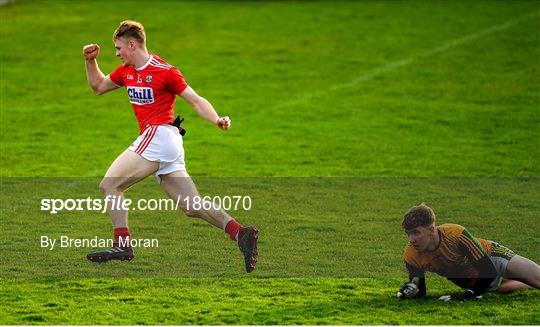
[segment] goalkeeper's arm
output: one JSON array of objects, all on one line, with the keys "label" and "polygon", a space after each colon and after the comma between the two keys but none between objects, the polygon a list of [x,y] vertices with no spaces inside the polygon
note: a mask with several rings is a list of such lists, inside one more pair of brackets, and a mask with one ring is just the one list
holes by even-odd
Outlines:
[{"label": "goalkeeper's arm", "polygon": [[425,272],[421,269],[409,264],[410,263],[405,262],[405,264],[409,274],[409,282],[415,283],[418,287],[419,291],[418,292],[413,298],[420,298],[425,296],[426,294],[426,289]]}]

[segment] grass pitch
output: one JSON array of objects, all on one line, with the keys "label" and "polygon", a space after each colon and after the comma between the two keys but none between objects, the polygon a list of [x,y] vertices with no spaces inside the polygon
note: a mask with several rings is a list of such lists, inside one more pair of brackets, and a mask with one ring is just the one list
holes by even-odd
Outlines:
[{"label": "grass pitch", "polygon": [[[537,324],[538,290],[507,295],[487,294],[484,300],[464,304],[440,303],[435,298],[458,289],[436,276],[428,276],[428,299],[415,302],[398,302],[393,297],[405,275],[400,254],[406,242],[399,228],[400,215],[410,206],[423,200],[432,205],[443,222],[461,223],[481,237],[497,240],[523,255],[540,262],[538,216],[540,138],[539,117],[540,93],[540,5],[536,2],[450,2],[112,2],[22,1],[0,6],[1,67],[0,156],[1,195],[0,268],[1,324]],[[137,124],[123,90],[95,98],[86,84],[81,48],[85,43],[101,44],[100,66],[106,74],[118,65],[110,36],[120,20],[140,20],[147,29],[149,50],[179,67],[192,87],[213,103],[218,112],[232,117],[233,127],[227,134],[214,129],[179,99],[175,111],[185,116],[188,133],[184,141],[188,167],[204,194],[252,194],[254,210],[236,213],[242,221],[257,224],[261,230],[261,262],[254,274],[243,274],[239,252],[222,233],[198,221],[186,221],[177,212],[132,213],[130,225],[138,237],[158,237],[163,241],[157,249],[140,250],[134,262],[93,266],[82,259],[88,249],[41,250],[38,240],[39,235],[109,236],[111,229],[106,216],[88,212],[51,215],[39,211],[39,198],[98,196],[97,183],[113,159],[131,143],[137,133]],[[161,197],[158,186],[149,179],[129,192],[132,197]]]},{"label": "grass pitch", "polygon": [[175,110],[185,116],[188,134],[185,140],[189,171],[194,175],[231,176],[538,176],[539,142],[538,115],[540,38],[537,2],[340,2],[215,2],[190,3],[162,2],[57,2],[23,2],[2,6],[2,122],[2,175],[7,176],[102,176],[114,158],[131,143],[139,129],[123,90],[95,98],[86,83],[81,46],[94,42],[103,46],[98,62],[106,74],[118,65],[110,35],[120,20],[131,18],[146,23],[149,49],[179,67],[192,87],[211,101],[220,113],[232,116],[233,128],[227,133],[220,132],[199,117],[180,99]]},{"label": "grass pitch", "polygon": [[537,296],[529,296],[522,292],[509,295],[491,295],[489,300],[470,302],[465,305],[457,303],[441,303],[433,295],[424,300],[407,302],[394,300],[395,285],[399,280],[312,278],[288,279],[257,279],[246,282],[239,279],[203,279],[124,279],[119,281],[98,279],[16,283],[7,283],[7,287],[15,292],[1,298],[7,314],[2,323],[9,324],[86,324],[90,321],[95,324],[179,324],[183,325],[244,324],[332,325],[361,324],[407,324],[411,325],[460,323],[465,324],[500,324],[513,325],[525,322],[538,325],[537,313],[533,308],[540,304]]}]

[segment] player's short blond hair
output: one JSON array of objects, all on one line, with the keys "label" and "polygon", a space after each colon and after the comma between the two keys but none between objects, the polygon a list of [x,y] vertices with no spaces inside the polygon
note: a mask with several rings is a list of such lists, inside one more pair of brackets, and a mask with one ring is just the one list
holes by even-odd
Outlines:
[{"label": "player's short blond hair", "polygon": [[118,39],[122,37],[125,38],[134,38],[139,42],[144,45],[146,42],[146,37],[144,27],[141,23],[134,21],[126,20],[121,22],[117,29],[115,31],[113,35],[113,39]]},{"label": "player's short blond hair", "polygon": [[421,205],[414,206],[407,211],[403,217],[402,226],[404,230],[410,230],[414,229],[418,227],[428,227],[435,222],[436,218],[434,211],[424,203],[419,204]]}]

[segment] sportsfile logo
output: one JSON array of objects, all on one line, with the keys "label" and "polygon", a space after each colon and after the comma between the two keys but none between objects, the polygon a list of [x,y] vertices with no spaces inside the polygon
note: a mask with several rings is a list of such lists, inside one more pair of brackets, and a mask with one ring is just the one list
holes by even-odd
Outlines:
[{"label": "sportsfile logo", "polygon": [[149,104],[154,103],[154,96],[152,88],[148,87],[135,87],[129,86],[127,89],[130,100],[131,103],[138,104]]}]

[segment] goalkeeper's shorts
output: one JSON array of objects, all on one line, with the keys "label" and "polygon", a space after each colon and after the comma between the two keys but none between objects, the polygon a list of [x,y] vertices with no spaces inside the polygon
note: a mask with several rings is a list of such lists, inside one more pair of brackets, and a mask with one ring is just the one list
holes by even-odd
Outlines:
[{"label": "goalkeeper's shorts", "polygon": [[155,162],[159,162],[159,168],[154,175],[159,183],[161,180],[160,175],[168,174],[177,171],[186,171],[184,157],[183,140],[177,127],[166,124],[160,125],[148,125],[144,132],[132,143],[128,149],[140,155],[147,160]]},{"label": "goalkeeper's shorts", "polygon": [[507,265],[510,260],[515,254],[512,250],[496,242],[491,241],[492,245],[492,250],[490,254],[490,258],[497,271],[497,277],[488,288],[488,291],[496,291],[506,276]]}]

